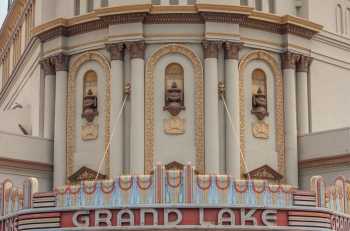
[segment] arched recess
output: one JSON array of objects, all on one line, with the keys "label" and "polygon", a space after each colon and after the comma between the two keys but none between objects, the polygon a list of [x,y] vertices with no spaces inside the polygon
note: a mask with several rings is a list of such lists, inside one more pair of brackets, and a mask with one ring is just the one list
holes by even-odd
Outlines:
[{"label": "arched recess", "polygon": [[241,174],[245,174],[245,170],[242,159],[245,155],[245,132],[246,127],[245,108],[246,101],[245,103],[244,75],[247,65],[251,62],[255,60],[260,60],[265,62],[270,67],[273,74],[274,79],[275,93],[275,121],[276,127],[275,131],[276,135],[276,147],[278,170],[280,174],[284,175],[285,171],[285,152],[284,121],[284,110],[283,87],[283,79],[281,70],[279,65],[272,55],[265,51],[258,50],[253,52],[249,53],[242,58],[239,65],[239,70],[240,106],[240,146],[243,156],[241,159]]},{"label": "arched recess", "polygon": [[203,69],[202,64],[198,56],[190,49],[185,46],[176,44],[170,44],[159,49],[151,55],[146,65],[145,90],[145,172],[149,173],[153,170],[154,148],[154,137],[155,139],[154,130],[154,94],[155,96],[154,87],[154,73],[156,65],[161,58],[169,54],[181,54],[190,60],[193,66],[195,83],[195,132],[196,154],[196,168],[199,173],[204,173],[204,95]]},{"label": "arched recess", "polygon": [[[104,145],[106,150],[110,137],[110,119],[111,97],[111,83],[110,64],[106,58],[102,55],[96,52],[88,52],[80,55],[76,57],[75,61],[71,62],[69,66],[68,84],[67,105],[67,124],[66,139],[67,145],[66,168],[66,179],[74,173],[74,158],[76,139],[76,122],[75,117],[76,113],[76,99],[75,95],[76,89],[76,78],[79,70],[81,66],[85,63],[89,61],[95,61],[101,66],[105,73],[106,79],[106,87],[104,107],[105,108],[104,119]],[[105,171],[109,176],[110,170],[110,165],[109,161],[110,159],[109,150],[106,155],[105,164]]]}]

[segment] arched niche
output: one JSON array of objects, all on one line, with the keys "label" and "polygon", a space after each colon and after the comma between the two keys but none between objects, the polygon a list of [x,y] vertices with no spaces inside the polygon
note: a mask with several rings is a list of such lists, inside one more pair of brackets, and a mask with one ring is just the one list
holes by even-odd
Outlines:
[{"label": "arched niche", "polygon": [[[241,162],[241,170],[242,176],[246,171],[242,157],[246,157],[247,144],[249,137],[246,136],[251,130],[251,122],[253,119],[253,115],[251,115],[251,103],[253,90],[252,83],[254,78],[254,74],[265,75],[266,83],[266,90],[268,106],[267,110],[268,110],[270,114],[267,119],[268,121],[273,122],[273,130],[271,129],[270,133],[274,139],[273,140],[274,146],[272,151],[276,153],[276,156],[270,158],[276,158],[276,164],[277,170],[281,175],[285,175],[285,156],[284,143],[285,145],[284,134],[283,83],[282,74],[279,65],[273,56],[266,51],[258,50],[247,54],[240,60],[239,68],[240,100],[240,145],[242,153]],[[247,166],[249,171],[253,170],[255,168]]]},{"label": "arched niche", "polygon": [[[145,172],[149,174],[152,170],[154,165],[155,145],[155,101],[156,93],[155,89],[156,77],[155,72],[158,62],[161,62],[171,55],[178,56],[178,63],[183,66],[191,66],[193,73],[188,76],[193,76],[194,86],[194,103],[192,109],[194,112],[194,126],[195,148],[195,160],[196,168],[200,173],[204,173],[204,103],[203,105],[204,98],[203,85],[204,87],[203,78],[203,69],[202,64],[199,58],[192,50],[185,46],[176,44],[171,44],[162,47],[153,53],[148,60],[146,65],[145,88]],[[165,72],[166,66],[172,63],[169,58],[169,60],[164,67],[164,74]],[[184,86],[186,89],[186,78],[185,76]],[[185,95],[186,99],[187,100],[186,93]]]},{"label": "arched niche", "polygon": [[[69,66],[67,104],[67,123],[66,140],[67,144],[66,169],[66,177],[73,175],[79,168],[76,163],[77,151],[78,146],[83,142],[80,137],[80,125],[82,109],[84,94],[84,81],[89,74],[91,79],[95,78],[93,73],[96,73],[97,83],[97,87],[96,92],[101,100],[99,102],[99,125],[102,129],[99,128],[99,137],[103,138],[102,143],[98,143],[99,147],[96,154],[96,160],[98,163],[107,147],[110,137],[110,130],[111,86],[110,65],[107,59],[102,55],[96,52],[87,52],[75,57]],[[104,169],[104,174],[109,175],[110,171],[109,154],[109,150],[106,154]],[[87,142],[83,145],[86,147],[93,144]]]}]

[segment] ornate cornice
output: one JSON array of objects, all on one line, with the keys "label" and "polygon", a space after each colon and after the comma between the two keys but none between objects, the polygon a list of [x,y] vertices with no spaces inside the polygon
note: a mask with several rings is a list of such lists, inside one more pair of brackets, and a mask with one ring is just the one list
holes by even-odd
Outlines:
[{"label": "ornate cornice", "polygon": [[126,44],[126,48],[128,49],[130,56],[131,59],[135,59],[137,58],[144,59],[145,49],[145,45],[144,41],[138,41],[136,42],[130,42]]},{"label": "ornate cornice", "polygon": [[42,69],[43,69],[45,77],[47,75],[55,75],[55,66],[53,62],[52,63],[52,59],[48,58],[41,60],[40,63]]},{"label": "ornate cornice", "polygon": [[282,65],[282,69],[294,69],[296,68],[296,64],[299,59],[300,56],[297,54],[293,53],[289,51],[287,51],[281,54]]},{"label": "ornate cornice", "polygon": [[228,42],[224,42],[223,44],[225,59],[234,59],[238,60],[239,56],[239,53],[240,47],[244,44],[240,43]]},{"label": "ornate cornice", "polygon": [[183,24],[203,24],[204,22],[203,17],[196,13],[175,13],[169,14],[155,14],[147,15],[147,17],[145,17],[144,23],[147,24],[174,24],[178,23]]},{"label": "ornate cornice", "polygon": [[55,66],[56,72],[59,71],[66,71],[68,70],[69,62],[69,56],[62,53],[59,54],[55,56],[51,57],[51,59]]},{"label": "ornate cornice", "polygon": [[311,57],[307,56],[301,55],[298,61],[296,66],[297,70],[295,71],[300,72],[307,72],[309,71],[309,67],[313,59]]},{"label": "ornate cornice", "polygon": [[123,43],[119,43],[115,44],[108,44],[107,47],[108,51],[110,52],[111,60],[124,60],[124,56],[125,44]]},{"label": "ornate cornice", "polygon": [[245,20],[246,21],[248,17],[247,15],[237,14],[220,13],[212,12],[203,12],[199,14],[203,17],[204,21],[215,22],[220,23],[224,23],[243,24]]},{"label": "ornate cornice", "polygon": [[207,40],[202,42],[204,53],[204,58],[218,58],[218,49],[220,45],[221,44],[217,41],[209,41]]},{"label": "ornate cornice", "polygon": [[130,14],[118,14],[114,15],[102,16],[101,19],[107,24],[121,24],[132,23],[143,22],[147,14],[145,13],[132,13]]}]

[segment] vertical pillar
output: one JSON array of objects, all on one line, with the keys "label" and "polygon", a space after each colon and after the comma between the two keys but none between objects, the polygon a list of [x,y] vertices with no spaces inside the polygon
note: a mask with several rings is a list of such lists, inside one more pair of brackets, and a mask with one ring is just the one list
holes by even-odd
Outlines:
[{"label": "vertical pillar", "polygon": [[54,137],[54,128],[55,114],[54,116],[55,110],[55,69],[54,65],[49,58],[45,59],[40,62],[42,68],[44,72],[44,79],[45,83],[44,90],[44,138],[51,139],[55,138]]},{"label": "vertical pillar", "polygon": [[[231,175],[236,179],[240,179],[241,174],[240,171],[240,119],[239,78],[238,60],[239,56],[239,51],[241,44],[237,43],[227,42],[224,43],[225,61],[225,98],[230,115],[226,114],[226,163],[227,173]],[[232,128],[228,116],[231,116],[233,124],[232,123],[233,129]]]},{"label": "vertical pillar", "polygon": [[297,187],[298,185],[298,164],[297,133],[296,94],[296,73],[295,69],[298,56],[288,51],[282,54],[283,82],[284,80],[284,102],[285,124],[285,141],[286,171],[286,175],[287,183]]},{"label": "vertical pillar", "polygon": [[111,171],[111,177],[114,178],[123,174],[123,124],[123,117],[120,118],[117,125],[117,118],[122,106],[123,101],[124,85],[124,81],[123,77],[124,73],[124,44],[113,44],[108,47],[109,49],[111,60],[111,96],[112,100],[111,107],[111,127],[112,131],[115,128],[111,143],[110,150],[110,161],[112,166]]},{"label": "vertical pillar", "polygon": [[207,174],[218,174],[220,169],[219,154],[219,115],[218,100],[219,100],[218,89],[218,42],[212,41],[203,42],[205,64],[204,70],[205,92],[205,166],[205,170]]},{"label": "vertical pillar", "polygon": [[130,174],[144,174],[144,64],[144,56],[145,46],[144,42],[138,42],[128,43],[127,48],[129,52],[130,59],[131,93],[130,101],[131,109],[131,117],[130,140]]},{"label": "vertical pillar", "polygon": [[66,177],[66,115],[67,89],[68,71],[69,57],[63,54],[59,54],[53,58],[55,64],[56,70],[56,78],[55,101],[55,120],[54,143],[54,187],[65,185]]},{"label": "vertical pillar", "polygon": [[296,68],[297,74],[296,82],[297,86],[297,119],[298,135],[304,135],[309,133],[309,116],[308,93],[308,73],[310,64],[313,58],[305,56],[301,56],[297,64],[297,70]]}]

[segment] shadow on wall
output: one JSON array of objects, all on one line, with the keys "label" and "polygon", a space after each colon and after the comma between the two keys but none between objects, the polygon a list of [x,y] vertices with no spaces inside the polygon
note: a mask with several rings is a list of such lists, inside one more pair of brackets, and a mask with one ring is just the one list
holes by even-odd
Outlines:
[{"label": "shadow on wall", "polygon": [[11,110],[5,111],[0,113],[0,131],[20,135],[31,135],[32,133],[31,116],[31,108],[29,105],[23,107],[23,106],[19,104],[15,104],[12,108]]}]

